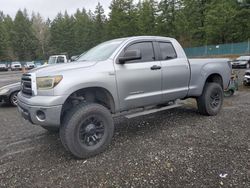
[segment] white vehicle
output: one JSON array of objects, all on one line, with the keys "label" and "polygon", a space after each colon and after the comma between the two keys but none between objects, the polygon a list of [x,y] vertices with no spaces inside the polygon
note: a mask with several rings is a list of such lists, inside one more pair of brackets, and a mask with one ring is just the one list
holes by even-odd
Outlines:
[{"label": "white vehicle", "polygon": [[8,66],[4,63],[0,63],[0,72],[1,70],[4,71],[8,71]]},{"label": "white vehicle", "polygon": [[35,65],[33,61],[31,62],[26,62],[25,67],[25,68],[30,70],[31,69],[35,68]]},{"label": "white vehicle", "polygon": [[11,71],[20,70],[22,70],[22,66],[21,63],[16,61],[17,62],[12,62],[11,65]]},{"label": "white vehicle", "polygon": [[38,68],[43,66],[43,64],[39,62],[37,63],[35,63],[35,68]]},{"label": "white vehicle", "polygon": [[54,64],[67,63],[68,61],[68,60],[66,56],[67,55],[52,55],[54,56],[50,56],[48,62],[49,66],[50,64]]}]

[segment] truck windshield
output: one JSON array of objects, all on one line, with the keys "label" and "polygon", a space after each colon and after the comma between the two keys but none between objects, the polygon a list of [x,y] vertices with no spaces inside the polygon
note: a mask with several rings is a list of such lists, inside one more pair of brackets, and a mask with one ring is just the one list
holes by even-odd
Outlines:
[{"label": "truck windshield", "polygon": [[103,61],[109,58],[117,48],[124,40],[125,39],[116,39],[118,40],[113,40],[106,42],[103,43],[91,49],[85,53],[80,56],[77,60],[78,61]]},{"label": "truck windshield", "polygon": [[48,61],[48,64],[55,64],[56,63],[56,59],[58,58],[54,57],[50,57]]}]

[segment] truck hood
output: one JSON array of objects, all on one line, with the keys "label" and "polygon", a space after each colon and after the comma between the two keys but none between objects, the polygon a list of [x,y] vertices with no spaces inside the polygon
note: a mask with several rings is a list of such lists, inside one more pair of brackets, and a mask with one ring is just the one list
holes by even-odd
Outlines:
[{"label": "truck hood", "polygon": [[34,69],[28,72],[32,73],[41,74],[47,74],[45,75],[56,73],[58,74],[59,72],[68,71],[75,69],[85,68],[93,66],[98,62],[94,61],[86,61],[82,62],[78,61],[79,62],[65,63],[61,64],[45,65],[42,66]]},{"label": "truck hood", "polygon": [[1,87],[0,90],[3,89],[10,89],[17,88],[21,88],[21,86],[20,82],[15,83],[11,84]]}]

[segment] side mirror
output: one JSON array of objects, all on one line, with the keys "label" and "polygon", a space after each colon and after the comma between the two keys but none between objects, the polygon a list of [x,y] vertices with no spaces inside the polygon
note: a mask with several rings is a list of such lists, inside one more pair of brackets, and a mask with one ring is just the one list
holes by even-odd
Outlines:
[{"label": "side mirror", "polygon": [[124,56],[120,57],[119,58],[119,63],[122,64],[123,64],[127,61],[136,60],[141,59],[141,51],[139,50],[127,50],[126,52],[125,50]]}]

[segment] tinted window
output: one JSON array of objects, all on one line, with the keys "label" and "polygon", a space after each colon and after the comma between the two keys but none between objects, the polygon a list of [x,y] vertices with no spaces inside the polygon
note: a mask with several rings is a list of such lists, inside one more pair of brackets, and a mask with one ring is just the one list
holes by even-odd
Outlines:
[{"label": "tinted window", "polygon": [[141,55],[142,59],[141,60],[131,61],[132,62],[142,62],[153,61],[155,60],[154,49],[153,51],[153,46],[152,42],[139,42],[141,43],[137,43],[133,44],[126,49],[127,50],[139,50],[141,51]]},{"label": "tinted window", "polygon": [[57,63],[64,63],[64,57],[59,56],[57,60]]},{"label": "tinted window", "polygon": [[163,60],[172,59],[177,57],[175,50],[171,43],[164,42],[160,42],[159,44],[161,52],[161,55]]}]

